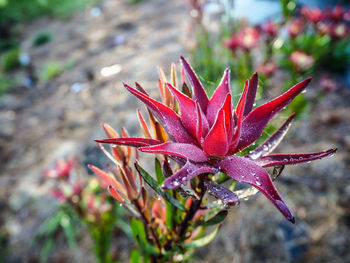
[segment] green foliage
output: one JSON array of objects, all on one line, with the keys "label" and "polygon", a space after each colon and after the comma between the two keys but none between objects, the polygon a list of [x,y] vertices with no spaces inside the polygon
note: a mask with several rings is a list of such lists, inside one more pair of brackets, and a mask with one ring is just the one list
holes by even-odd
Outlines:
[{"label": "green foliage", "polygon": [[13,49],[18,48],[19,46],[19,42],[13,39],[2,39],[4,40],[0,40],[0,53]]},{"label": "green foliage", "polygon": [[296,0],[280,0],[281,7],[283,16],[286,18],[290,17],[295,12],[297,5],[297,4]]},{"label": "green foliage", "polygon": [[60,17],[65,18],[69,16],[74,13],[74,12],[87,6],[95,3],[99,0],[23,0],[7,1],[1,0],[4,2],[0,6],[0,24],[12,23],[23,22],[31,20],[39,17],[45,15]]},{"label": "green foliage", "polygon": [[10,78],[5,75],[3,75],[0,71],[0,96],[2,95],[14,85],[15,81],[11,78]]},{"label": "green foliage", "polygon": [[64,204],[59,206],[57,212],[51,217],[46,220],[40,228],[34,238],[33,245],[38,245],[38,243],[42,243],[40,257],[41,262],[46,262],[54,246],[55,236],[61,228],[63,230],[67,241],[69,245],[72,249],[76,247],[76,236],[81,226],[77,213],[68,205]]},{"label": "green foliage", "polygon": [[8,246],[7,235],[3,229],[1,227],[0,230],[0,262],[5,262],[6,257],[8,253]]},{"label": "green foliage", "polygon": [[139,220],[134,218],[131,218],[130,223],[131,228],[134,239],[139,245],[144,255],[157,255],[159,252],[149,243],[146,232],[144,224]]},{"label": "green foliage", "polygon": [[225,219],[228,214],[228,211],[226,210],[221,210],[214,216],[206,221],[202,221],[197,224],[204,226],[209,226],[216,225],[220,223]]},{"label": "green foliage", "polygon": [[130,2],[128,3],[135,4],[140,3],[146,1],[144,0],[127,0]]},{"label": "green foliage", "polygon": [[137,164],[134,165],[142,177],[152,189],[165,199],[165,200],[169,202],[174,206],[179,209],[183,211],[185,211],[185,208],[174,198],[167,192],[162,190],[160,186],[158,185],[157,181],[154,180],[151,175],[148,174],[142,167]]},{"label": "green foliage", "polygon": [[196,248],[204,246],[210,243],[215,238],[218,233],[220,229],[220,225],[216,227],[215,230],[206,236],[203,237],[195,240],[191,242],[183,244],[183,247],[188,249],[189,248]]},{"label": "green foliage", "polygon": [[44,81],[48,81],[61,74],[64,70],[64,69],[61,65],[56,62],[47,62],[44,66],[42,70],[40,71],[39,76],[40,80]]},{"label": "green foliage", "polygon": [[1,64],[2,68],[4,71],[8,71],[13,70],[19,67],[20,65],[19,61],[20,49],[14,48],[16,49],[12,49],[3,54],[1,58]]},{"label": "green foliage", "polygon": [[52,39],[53,38],[51,33],[45,32],[40,32],[42,33],[38,33],[34,38],[32,44],[33,47],[37,47],[45,44],[51,41]]},{"label": "green foliage", "polygon": [[142,261],[141,262],[141,257],[139,251],[137,249],[133,249],[131,253],[130,259],[130,263],[141,263]]},{"label": "green foliage", "polygon": [[212,36],[207,32],[201,32],[197,34],[197,47],[193,49],[192,56],[192,65],[194,69],[198,74],[201,79],[205,84],[206,90],[210,96],[220,81],[221,78],[224,71],[227,67],[231,67],[233,62],[230,58],[231,57],[230,52],[226,49],[222,47],[221,37],[217,38]]}]

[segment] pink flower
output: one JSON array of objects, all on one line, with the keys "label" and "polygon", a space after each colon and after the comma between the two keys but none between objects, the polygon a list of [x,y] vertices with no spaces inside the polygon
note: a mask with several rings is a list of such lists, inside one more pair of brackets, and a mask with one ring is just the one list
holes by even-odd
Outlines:
[{"label": "pink flower", "polygon": [[298,51],[293,51],[291,55],[290,56],[291,61],[294,67],[298,70],[303,71],[308,69],[314,65],[314,59],[312,55],[309,55],[301,51],[297,50]]},{"label": "pink flower", "polygon": [[69,177],[71,170],[75,167],[76,163],[74,159],[75,158],[72,158],[68,160],[66,160],[62,158],[62,159],[57,160],[54,165],[54,168],[45,170],[45,172],[44,172],[46,177],[51,178],[67,179]]},{"label": "pink flower", "polygon": [[277,68],[277,66],[275,62],[269,61],[270,62],[266,62],[266,63],[259,66],[259,71],[263,73],[263,74],[267,76],[271,76],[276,72]]},{"label": "pink flower", "polygon": [[269,20],[261,26],[262,30],[267,34],[272,37],[276,36],[278,32],[278,25],[274,22],[271,20]]},{"label": "pink flower", "polygon": [[[189,97],[175,88],[171,84],[167,84],[179,106],[179,114],[165,105],[149,97],[143,89],[135,89],[124,83],[126,89],[144,103],[167,131],[170,141],[162,142],[153,139],[137,138],[115,138],[96,141],[102,143],[109,143],[139,147],[140,152],[168,155],[174,160],[183,165],[183,167],[163,182],[163,189],[175,189],[198,175],[208,175],[223,172],[233,179],[253,186],[263,193],[289,221],[294,222],[294,217],[278,192],[264,167],[269,167],[301,163],[319,159],[334,153],[336,149],[320,152],[305,154],[270,154],[280,142],[290,127],[293,117],[288,118],[285,122],[270,138],[248,155],[244,156],[234,155],[255,142],[261,135],[269,121],[307,87],[312,78],[302,81],[277,98],[258,107],[254,108],[254,102],[258,85],[258,76],[256,72],[246,83],[241,97],[234,110],[232,103],[230,84],[230,70],[226,69],[222,79],[213,96],[209,99],[201,83],[192,68],[185,59],[181,57],[182,64],[193,89],[193,98]],[[224,199],[235,195],[221,185],[212,186],[208,180],[204,182],[205,186]],[[235,204],[238,200],[231,198],[228,204]]]},{"label": "pink flower", "polygon": [[348,34],[349,33],[349,29],[345,23],[338,23],[331,25],[330,30],[331,36],[335,38],[342,39],[340,38],[345,38]]},{"label": "pink flower", "polygon": [[288,32],[290,36],[291,37],[293,38],[297,36],[303,31],[304,27],[304,23],[303,19],[299,18],[296,18],[291,20],[290,24],[288,24],[287,29]]},{"label": "pink flower", "polygon": [[307,7],[303,7],[301,10],[301,14],[309,21],[315,24],[316,24],[324,19],[324,13],[318,8],[310,9],[312,8]]},{"label": "pink flower", "polygon": [[257,29],[253,27],[247,27],[239,31],[228,40],[224,42],[224,45],[228,48],[232,50],[236,49],[237,48],[241,48],[245,50],[249,50],[255,47],[258,43],[260,36],[260,35]]},{"label": "pink flower", "polygon": [[326,35],[330,34],[331,30],[331,26],[332,27],[329,23],[323,22],[319,22],[316,26],[316,28],[317,32],[321,35]]},{"label": "pink flower", "polygon": [[337,88],[337,84],[336,81],[335,81],[328,76],[327,75],[323,75],[321,78],[320,83],[322,89],[326,91],[333,91]]}]

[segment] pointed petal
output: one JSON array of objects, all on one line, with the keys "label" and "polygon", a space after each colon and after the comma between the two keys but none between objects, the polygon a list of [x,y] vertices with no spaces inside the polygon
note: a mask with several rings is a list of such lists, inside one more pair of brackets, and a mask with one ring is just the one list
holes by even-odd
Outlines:
[{"label": "pointed petal", "polygon": [[115,138],[119,137],[119,134],[109,125],[105,123],[102,123],[102,126],[108,138]]},{"label": "pointed petal", "polygon": [[239,101],[235,112],[237,117],[237,123],[236,127],[235,132],[232,137],[229,137],[230,142],[229,151],[231,153],[235,153],[236,151],[237,146],[239,142],[241,134],[242,124],[243,116],[246,103],[247,94],[248,94],[249,81],[248,80],[245,82],[245,86],[243,92]]},{"label": "pointed petal", "polygon": [[184,94],[175,88],[169,83],[167,83],[168,87],[175,97],[179,105],[181,117],[181,121],[184,127],[195,137],[196,131],[197,114],[196,109],[195,102]]},{"label": "pointed petal", "polygon": [[242,131],[240,139],[238,146],[238,151],[243,149],[255,141],[262,133],[264,129],[268,123],[273,117],[276,114],[284,107],[288,104],[299,94],[305,89],[312,79],[310,77],[294,86],[286,92],[280,96],[275,99],[260,106],[256,108],[243,120],[242,127]]},{"label": "pointed petal", "polygon": [[162,187],[165,189],[175,189],[181,187],[181,185],[192,179],[200,174],[209,173],[217,173],[217,170],[213,168],[207,167],[201,166],[203,167],[198,167],[198,166],[188,161],[187,162],[181,169],[171,176],[165,180]]},{"label": "pointed petal", "polygon": [[140,138],[109,138],[111,139],[95,140],[95,142],[101,143],[114,144],[119,145],[123,145],[135,147],[140,147],[152,145],[156,145],[161,143],[160,141],[152,139]]},{"label": "pointed petal", "polygon": [[120,196],[118,192],[113,186],[109,185],[108,188],[109,191],[113,198],[114,198],[120,202],[123,203],[124,201],[124,199]]},{"label": "pointed petal", "polygon": [[249,159],[237,156],[230,156],[219,162],[219,165],[227,175],[238,181],[249,184],[253,186],[263,193],[280,211],[289,221],[294,222],[294,217],[282,199],[280,195],[274,185],[269,175],[263,168],[259,166]]},{"label": "pointed petal", "polygon": [[222,109],[218,112],[216,120],[205,139],[203,145],[203,149],[208,155],[215,156],[225,156],[228,150],[228,145],[227,134],[225,124],[225,114],[223,109]]},{"label": "pointed petal", "polygon": [[253,159],[257,159],[261,157],[261,156],[265,156],[270,153],[277,147],[284,137],[288,131],[291,126],[293,119],[294,121],[295,114],[292,114],[282,125],[279,129],[274,132],[268,139],[253,151],[246,156],[247,157]]},{"label": "pointed petal", "polygon": [[88,168],[92,171],[98,176],[101,181],[108,185],[112,185],[113,187],[117,188],[121,191],[124,196],[126,196],[126,194],[124,186],[113,177],[109,174],[105,172],[97,167],[93,165],[88,165]]},{"label": "pointed petal", "polygon": [[329,156],[333,155],[336,151],[338,149],[330,149],[330,150],[322,152],[311,153],[305,154],[279,154],[264,156],[254,161],[259,165],[265,167],[277,166],[282,165],[294,164],[313,161],[314,160],[323,158]]},{"label": "pointed petal", "polygon": [[137,108],[137,113],[140,124],[145,136],[145,137],[150,138],[152,138],[152,136],[145,120],[140,110],[138,109]]},{"label": "pointed petal", "polygon": [[201,114],[201,109],[199,104],[197,101],[196,106],[197,117],[196,130],[196,138],[199,143],[202,143],[203,133],[203,124]]},{"label": "pointed petal", "polygon": [[171,68],[171,84],[175,87],[177,87],[177,82],[176,71],[176,67],[174,63],[172,63]]},{"label": "pointed petal", "polygon": [[212,181],[205,181],[204,183],[205,187],[206,187],[214,194],[216,198],[220,199],[225,204],[231,205],[235,205],[239,204],[239,200],[237,195],[228,189]]},{"label": "pointed petal", "polygon": [[135,82],[136,89],[140,92],[146,95],[146,96],[150,96],[149,95],[138,82]]},{"label": "pointed petal", "polygon": [[193,70],[192,68],[182,55],[180,58],[184,69],[186,74],[188,77],[193,87],[193,100],[198,100],[199,103],[204,113],[206,112],[209,101],[208,97],[203,87],[196,74]]},{"label": "pointed petal", "polygon": [[198,102],[198,101],[195,102],[196,106],[196,114],[197,118],[196,129],[196,136],[197,140],[201,145],[203,141],[203,139],[208,133],[209,129],[209,125],[207,120]]},{"label": "pointed petal", "polygon": [[125,88],[143,102],[144,102],[158,120],[167,131],[168,133],[175,141],[187,143],[195,143],[195,140],[191,137],[183,126],[179,117],[173,110],[166,106],[154,100],[142,93],[134,89],[128,85],[124,83]]},{"label": "pointed petal", "polygon": [[230,85],[230,70],[226,69],[219,85],[215,91],[209,102],[206,114],[206,116],[208,120],[210,126],[212,126],[215,120],[217,113],[220,109],[225,101],[226,98],[228,94],[231,94]]},{"label": "pointed petal", "polygon": [[153,146],[139,148],[140,152],[155,153],[164,154],[168,155],[172,155],[180,157],[187,159],[189,159],[195,162],[204,162],[208,161],[208,158],[204,152],[199,148],[194,145],[190,144],[180,143],[171,142],[167,142],[165,143]]},{"label": "pointed petal", "polygon": [[249,81],[249,85],[248,89],[246,105],[245,106],[244,113],[243,117],[245,117],[252,111],[254,104],[258,86],[258,75],[256,71],[252,76]]}]

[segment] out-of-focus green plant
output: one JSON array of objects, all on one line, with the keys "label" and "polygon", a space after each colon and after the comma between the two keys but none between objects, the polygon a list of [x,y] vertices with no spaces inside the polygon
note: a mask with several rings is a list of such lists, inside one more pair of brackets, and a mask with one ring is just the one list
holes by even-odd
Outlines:
[{"label": "out-of-focus green plant", "polygon": [[2,95],[14,85],[14,81],[13,79],[8,77],[0,72],[0,96]]},{"label": "out-of-focus green plant", "polygon": [[14,1],[4,1],[0,7],[0,24],[12,23],[28,21],[41,16],[46,15],[62,17],[67,17],[76,11],[89,5],[96,3],[99,0],[18,0]]},{"label": "out-of-focus green plant", "polygon": [[37,47],[45,44],[51,41],[53,37],[51,33],[46,32],[42,32],[38,34],[34,37],[32,44],[32,46]]},{"label": "out-of-focus green plant", "polygon": [[[343,74],[350,66],[350,38],[349,11],[340,6],[324,10],[313,8],[304,7],[298,10],[295,0],[280,0],[284,16],[281,21],[270,20],[254,27],[249,25],[246,21],[220,19],[221,26],[219,31],[212,32],[204,22],[206,15],[206,9],[201,1],[188,1],[192,13],[198,14],[193,19],[193,36],[198,32],[196,43],[192,49],[192,55],[194,59],[194,67],[201,78],[208,82],[216,84],[220,80],[212,76],[218,76],[217,72],[228,66],[231,68],[233,86],[238,92],[243,86],[245,80],[253,73],[253,69],[257,69],[260,75],[260,91],[259,98],[265,99],[271,80],[277,71],[283,71],[289,74],[289,78],[282,86],[284,91],[294,83],[298,82],[310,75],[320,77],[328,73],[335,74]],[[298,116],[307,112],[309,102],[306,96],[302,94],[287,107],[286,113],[296,112]],[[223,52],[225,48],[229,49],[231,54]],[[208,85],[207,88],[210,94],[212,85]],[[325,90],[335,90],[326,87]],[[323,93],[322,88],[318,92]]]},{"label": "out-of-focus green plant", "polygon": [[103,190],[104,184],[93,177],[80,177],[75,173],[77,162],[72,158],[68,160],[61,159],[56,162],[53,168],[45,171],[45,177],[56,180],[56,186],[52,189],[52,193],[60,203],[56,206],[54,214],[44,222],[35,236],[33,245],[41,245],[41,249],[40,258],[42,262],[46,262],[54,246],[57,233],[62,230],[71,249],[75,249],[77,242],[77,238],[82,228],[85,228],[93,240],[93,250],[97,261],[100,263],[106,263],[113,262],[111,255],[111,240],[113,231],[117,224],[121,225],[127,230],[128,227],[122,223],[122,214],[120,206],[113,202],[111,202],[111,198],[107,196]]},{"label": "out-of-focus green plant", "polygon": [[44,64],[43,69],[39,72],[39,76],[40,80],[44,81],[48,81],[61,74],[64,70],[63,66],[62,66],[56,62],[48,62]]},{"label": "out-of-focus green plant", "polygon": [[8,245],[7,235],[3,228],[1,226],[0,231],[0,262],[5,262],[8,253],[9,243]]},{"label": "out-of-focus green plant", "polygon": [[19,42],[13,39],[3,39],[5,40],[0,40],[0,53],[7,51],[11,49],[18,48],[19,44]]},{"label": "out-of-focus green plant", "polygon": [[8,71],[13,70],[19,67],[20,65],[19,59],[20,53],[20,49],[15,48],[8,51],[1,55],[1,67],[4,71]]}]

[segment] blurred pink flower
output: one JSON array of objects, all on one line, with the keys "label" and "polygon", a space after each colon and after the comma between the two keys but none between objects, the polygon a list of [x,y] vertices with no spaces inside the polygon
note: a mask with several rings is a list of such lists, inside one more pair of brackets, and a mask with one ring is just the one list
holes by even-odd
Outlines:
[{"label": "blurred pink flower", "polygon": [[269,20],[261,26],[262,31],[272,37],[276,36],[278,32],[278,27],[277,23],[273,22],[275,21]]},{"label": "blurred pink flower", "polygon": [[301,10],[301,15],[304,16],[305,19],[315,24],[316,24],[324,19],[325,15],[319,8],[314,8],[314,9],[307,7],[303,7]]},{"label": "blurred pink flower", "polygon": [[69,177],[71,170],[75,167],[76,163],[75,159],[73,158],[68,159],[70,160],[66,160],[62,158],[58,160],[57,160],[54,165],[54,168],[50,169],[46,169],[44,173],[47,178],[56,178],[65,179]]},{"label": "blurred pink flower", "polygon": [[337,87],[336,81],[332,79],[327,75],[323,75],[321,78],[320,82],[321,88],[325,91],[334,91]]},{"label": "blurred pink flower", "polygon": [[349,29],[345,23],[336,23],[338,24],[333,24],[330,28],[330,32],[332,37],[337,38],[344,38],[348,35],[349,31]]},{"label": "blurred pink flower", "polygon": [[290,24],[287,25],[287,30],[290,36],[291,37],[293,38],[300,34],[303,31],[304,27],[304,22],[302,18],[296,18],[291,20]]},{"label": "blurred pink flower", "polygon": [[245,50],[249,50],[257,46],[260,36],[259,32],[256,28],[252,27],[247,27],[239,31],[228,40],[225,41],[224,44],[229,49],[233,50],[237,48],[241,48]]},{"label": "blurred pink flower", "polygon": [[314,65],[314,57],[305,53],[302,51],[296,50],[298,51],[293,51],[291,55],[290,56],[291,61],[293,65],[293,66],[297,68],[297,70],[303,71],[308,69]]},{"label": "blurred pink flower", "polygon": [[259,71],[263,73],[263,74],[267,76],[271,76],[276,72],[277,68],[277,66],[275,62],[271,61],[264,63],[259,66]]},{"label": "blurred pink flower", "polygon": [[321,35],[326,35],[330,34],[331,30],[331,25],[328,23],[324,22],[320,21],[322,22],[317,23],[316,28],[317,32]]}]

